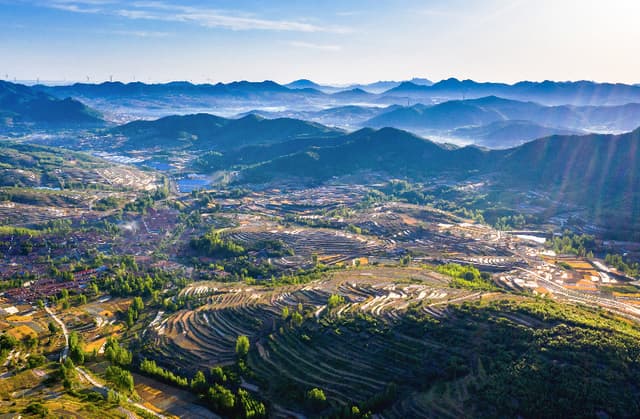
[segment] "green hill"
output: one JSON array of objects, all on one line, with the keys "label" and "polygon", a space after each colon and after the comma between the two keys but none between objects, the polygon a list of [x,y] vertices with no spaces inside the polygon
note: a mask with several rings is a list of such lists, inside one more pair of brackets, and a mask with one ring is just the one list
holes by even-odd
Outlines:
[{"label": "green hill", "polygon": [[171,116],[152,121],[135,121],[110,130],[110,134],[125,137],[124,148],[147,148],[152,147],[175,148],[187,148],[195,150],[228,150],[247,145],[275,143],[295,139],[325,137],[332,137],[344,134],[341,130],[330,128],[316,123],[287,118],[267,119],[254,115],[249,115],[239,119],[228,119],[208,114],[197,114],[182,116]]},{"label": "green hill", "polygon": [[244,179],[248,181],[262,181],[282,177],[300,177],[321,181],[337,176],[363,171],[378,171],[397,176],[421,177],[445,171],[452,174],[463,176],[470,170],[476,170],[486,164],[486,152],[474,147],[469,147],[452,150],[404,131],[391,128],[384,128],[380,130],[363,129],[345,137],[341,144],[330,147],[320,147],[280,157],[244,171]]},{"label": "green hill", "polygon": [[506,121],[497,121],[483,126],[460,128],[453,131],[451,136],[471,139],[477,144],[491,148],[506,148],[516,146],[528,141],[553,135],[575,135],[580,133],[568,129],[548,127],[533,122],[522,120],[508,120]]},{"label": "green hill", "polygon": [[99,113],[89,108],[80,102],[70,98],[58,99],[52,96],[23,85],[0,81],[0,128],[23,128],[39,126],[73,127],[79,125],[99,126],[105,124]]}]

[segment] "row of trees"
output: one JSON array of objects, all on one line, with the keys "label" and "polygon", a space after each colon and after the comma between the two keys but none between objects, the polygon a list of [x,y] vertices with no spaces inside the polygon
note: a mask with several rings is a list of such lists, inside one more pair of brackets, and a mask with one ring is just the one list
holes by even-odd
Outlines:
[{"label": "row of trees", "polygon": [[[246,371],[246,361],[250,348],[250,342],[247,336],[238,336],[235,345],[237,360],[236,371],[226,371],[220,367],[210,368],[208,375],[198,370],[190,381],[186,377],[182,377],[168,370],[157,365],[155,361],[146,359],[141,362],[140,371],[169,384],[188,389],[197,394],[216,412],[229,417],[248,418],[261,418],[266,417],[266,406],[245,390],[239,387],[240,381],[238,377],[238,371]],[[233,376],[233,380],[228,379],[229,374]],[[230,383],[235,389],[227,387]]]}]

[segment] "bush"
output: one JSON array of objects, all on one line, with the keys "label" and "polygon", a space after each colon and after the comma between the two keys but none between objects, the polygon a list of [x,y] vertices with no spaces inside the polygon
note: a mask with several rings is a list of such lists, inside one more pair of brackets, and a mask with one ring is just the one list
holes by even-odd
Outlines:
[{"label": "bush", "polygon": [[24,409],[24,413],[39,416],[44,418],[49,416],[49,411],[47,407],[42,404],[38,402],[32,402]]}]

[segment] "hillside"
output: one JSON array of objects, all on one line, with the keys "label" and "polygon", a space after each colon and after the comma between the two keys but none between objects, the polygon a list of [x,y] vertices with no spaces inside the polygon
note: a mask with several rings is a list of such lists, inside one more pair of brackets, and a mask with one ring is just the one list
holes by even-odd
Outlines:
[{"label": "hillside", "polygon": [[[640,161],[640,130],[621,135],[556,135],[536,140],[508,150],[482,150],[475,147],[449,148],[397,129],[385,128],[380,130],[363,129],[326,146],[319,144],[306,145],[297,149],[289,145],[286,149],[287,154],[267,153],[260,164],[246,168],[241,172],[241,182],[257,183],[279,179],[293,178],[314,182],[322,182],[336,176],[370,172],[383,174],[387,177],[420,180],[436,175],[459,179],[481,176],[491,178],[493,186],[500,189],[511,188],[521,191],[540,191],[558,202],[571,203],[589,210],[596,221],[615,213],[617,219],[633,222],[640,213],[640,174],[636,169]],[[235,156],[233,162],[242,162],[242,157]],[[260,159],[252,158],[251,164],[259,163]]]},{"label": "hillside", "polygon": [[348,105],[342,106],[334,106],[318,110],[287,110],[277,111],[254,109],[244,113],[239,114],[238,117],[243,117],[250,114],[260,115],[266,118],[272,118],[286,117],[316,122],[329,126],[348,127],[362,127],[366,121],[382,114],[401,107],[398,105],[392,105],[384,107],[378,106]]},{"label": "hillside", "polygon": [[69,98],[63,99],[58,99],[50,95],[37,91],[30,87],[3,81],[0,81],[0,128],[12,128],[46,126],[71,127],[79,125],[85,125],[96,126],[104,123],[99,114],[78,101]]},{"label": "hillside", "polygon": [[508,151],[501,163],[501,170],[505,175],[505,182],[540,188],[548,188],[555,191],[560,195],[577,199],[604,209],[613,205],[619,209],[629,210],[634,214],[640,214],[640,172],[636,169],[640,161],[640,128],[632,132],[620,135],[601,135],[593,134],[581,136],[570,135],[564,136],[557,135],[533,141]]},{"label": "hillside", "polygon": [[507,121],[497,121],[483,126],[475,127],[458,128],[451,133],[452,137],[470,139],[476,144],[491,148],[508,148],[519,145],[525,142],[552,135],[571,135],[580,134],[576,131],[572,131],[567,129],[549,127],[537,124],[529,121],[519,120],[509,120]]},{"label": "hillside", "polygon": [[[76,190],[73,200],[79,199],[78,191],[92,190],[109,191],[126,189],[133,190],[155,189],[155,174],[142,172],[135,167],[117,165],[84,153],[80,153],[61,148],[3,141],[0,144],[0,188],[4,188],[0,196],[0,200],[13,200],[17,202],[47,201],[64,192]],[[62,206],[62,202],[54,202],[54,205]]]},{"label": "hillside", "polygon": [[450,101],[432,106],[427,106],[419,104],[409,107],[405,107],[387,112],[373,118],[365,122],[365,126],[378,127],[390,126],[403,129],[413,129],[446,130],[464,126],[483,125],[499,120],[503,118],[499,113],[492,109],[487,109],[462,101]]},{"label": "hillside", "polygon": [[384,172],[394,176],[405,176],[420,177],[444,171],[453,172],[463,177],[469,169],[476,169],[486,163],[485,152],[473,147],[452,150],[404,131],[391,128],[384,128],[380,130],[363,129],[347,136],[340,145],[315,149],[284,156],[274,159],[254,168],[247,169],[242,175],[246,181],[263,181],[283,176],[288,177],[292,176],[320,181],[336,176],[364,171],[375,171]]},{"label": "hillside", "polygon": [[330,137],[342,134],[341,130],[326,127],[316,123],[287,118],[267,119],[254,115],[248,115],[239,119],[228,119],[206,114],[197,114],[182,116],[171,116],[152,121],[135,121],[113,129],[108,132],[112,135],[124,138],[123,148],[150,148],[154,147],[177,148],[188,148],[202,150],[231,149],[250,144],[275,143],[298,138],[325,137]]}]

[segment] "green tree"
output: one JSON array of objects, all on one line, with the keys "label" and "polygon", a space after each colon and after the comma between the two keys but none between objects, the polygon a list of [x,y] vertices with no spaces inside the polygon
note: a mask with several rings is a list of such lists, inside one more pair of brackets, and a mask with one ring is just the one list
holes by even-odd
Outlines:
[{"label": "green tree", "polygon": [[133,300],[132,305],[135,311],[139,313],[140,312],[144,309],[144,304],[142,298],[138,296],[135,296]]},{"label": "green tree", "polygon": [[215,385],[209,388],[207,395],[208,400],[212,405],[215,410],[224,413],[231,413],[231,412],[235,405],[235,398],[232,392],[219,384],[215,384]]},{"label": "green tree", "polygon": [[130,372],[123,369],[119,367],[113,365],[106,368],[105,373],[105,378],[114,385],[117,389],[126,393],[132,393],[134,390],[134,381],[132,376]]},{"label": "green tree", "polygon": [[328,299],[327,303],[328,309],[332,309],[341,305],[345,303],[345,300],[343,296],[335,294],[332,294]]},{"label": "green tree", "polygon": [[235,350],[237,355],[241,358],[245,358],[249,352],[250,344],[248,337],[244,335],[239,335],[236,341]]},{"label": "green tree", "polygon": [[205,393],[207,390],[207,382],[204,373],[201,371],[197,371],[190,384],[191,389],[198,393]]},{"label": "green tree", "polygon": [[227,377],[223,370],[220,366],[215,366],[217,367],[212,367],[210,370],[210,375],[212,379],[215,383],[222,384],[227,381]]},{"label": "green tree", "polygon": [[307,404],[314,409],[320,409],[324,407],[326,403],[326,397],[323,390],[318,388],[313,388],[307,392],[306,397]]}]

